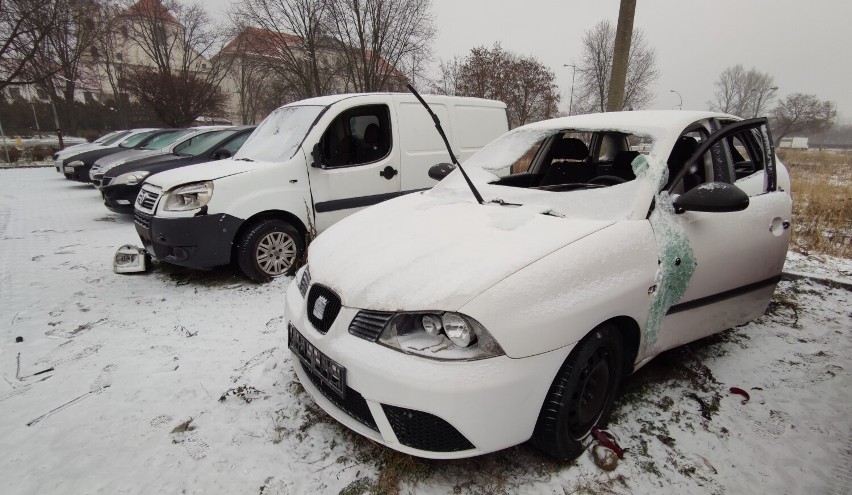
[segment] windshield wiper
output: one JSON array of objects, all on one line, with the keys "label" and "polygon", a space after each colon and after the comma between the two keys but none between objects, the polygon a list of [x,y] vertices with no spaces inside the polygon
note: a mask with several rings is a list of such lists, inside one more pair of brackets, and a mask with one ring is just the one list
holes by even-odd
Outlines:
[{"label": "windshield wiper", "polygon": [[430,115],[434,123],[436,128],[443,140],[453,163],[458,167],[472,192],[475,198],[479,204],[484,204],[484,200],[477,190],[467,174],[464,170],[454,154],[443,130],[439,119],[416,90],[411,84],[407,84],[408,88],[425,108]]},{"label": "windshield wiper", "polygon": [[255,162],[255,160],[245,157],[237,159],[237,161],[244,161],[251,162]]}]

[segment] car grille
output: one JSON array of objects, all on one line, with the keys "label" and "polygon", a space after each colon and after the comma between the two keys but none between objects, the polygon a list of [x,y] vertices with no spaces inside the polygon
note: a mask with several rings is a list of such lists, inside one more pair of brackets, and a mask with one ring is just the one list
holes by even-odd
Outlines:
[{"label": "car grille", "polygon": [[395,313],[389,312],[382,312],[365,310],[361,310],[354,318],[350,324],[349,329],[349,333],[360,338],[373,342],[377,340],[388,321],[393,317]]},{"label": "car grille", "polygon": [[140,209],[149,213],[153,213],[154,208],[160,196],[158,193],[146,189],[142,189],[138,195],[136,201],[136,206]]},{"label": "car grille", "polygon": [[330,387],[321,381],[321,379],[311,372],[299,360],[297,365],[301,366],[312,383],[320,392],[323,396],[349,415],[361,423],[373,430],[379,432],[378,428],[366,401],[360,393],[350,387],[346,386],[344,398],[342,397]]},{"label": "car grille", "polygon": [[474,449],[474,445],[468,440],[456,429],[446,421],[434,415],[419,411],[383,404],[382,407],[397,438],[403,445],[420,450],[435,452],[455,452]]},{"label": "car grille", "polygon": [[308,307],[308,318],[310,322],[320,333],[324,334],[328,332],[337,316],[341,308],[341,302],[339,297],[330,289],[318,284],[311,286],[307,301]]},{"label": "car grille", "polygon": [[138,211],[134,211],[134,222],[147,231],[149,229],[151,221],[151,217],[143,214]]}]

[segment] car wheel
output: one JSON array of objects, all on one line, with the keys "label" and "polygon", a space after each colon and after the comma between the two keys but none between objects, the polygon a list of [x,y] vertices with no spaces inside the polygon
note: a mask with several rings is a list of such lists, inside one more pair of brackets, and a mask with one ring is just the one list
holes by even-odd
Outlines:
[{"label": "car wheel", "polygon": [[247,277],[259,282],[267,282],[276,276],[291,275],[295,272],[296,264],[304,252],[304,242],[302,237],[292,225],[284,221],[275,219],[263,220],[252,226],[243,234],[239,243],[237,254],[237,261],[240,269]]},{"label": "car wheel", "polygon": [[618,327],[613,324],[605,324],[596,328],[574,348],[557,374],[544,401],[531,441],[533,445],[552,457],[562,460],[571,460],[584,451],[584,441],[590,434],[593,427],[606,425],[623,372],[623,343]]}]

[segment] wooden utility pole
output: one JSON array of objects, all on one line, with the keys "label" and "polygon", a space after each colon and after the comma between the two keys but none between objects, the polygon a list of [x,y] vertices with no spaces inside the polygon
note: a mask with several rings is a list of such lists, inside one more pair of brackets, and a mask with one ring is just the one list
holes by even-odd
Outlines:
[{"label": "wooden utility pole", "polygon": [[608,91],[606,111],[619,111],[623,109],[624,103],[624,95],[630,47],[631,43],[636,4],[636,0],[621,0],[617,25],[610,81]]}]

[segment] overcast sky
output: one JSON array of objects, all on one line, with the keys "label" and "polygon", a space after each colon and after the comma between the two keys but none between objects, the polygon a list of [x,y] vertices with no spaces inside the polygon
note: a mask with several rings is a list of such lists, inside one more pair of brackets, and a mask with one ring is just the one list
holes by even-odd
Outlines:
[{"label": "overcast sky", "polygon": [[[649,45],[655,48],[661,75],[655,86],[656,98],[650,107],[659,109],[676,108],[680,100],[672,89],[683,95],[683,109],[706,109],[714,93],[713,83],[726,67],[741,63],[747,68],[754,67],[773,76],[781,97],[796,92],[815,94],[818,98],[835,101],[842,120],[852,120],[852,24],[852,3],[847,0],[812,0],[807,2],[786,0],[638,0],[634,27],[644,29]],[[617,20],[619,0],[432,0],[437,35],[433,54],[437,60],[466,55],[472,47],[501,42],[504,48],[523,55],[533,55],[554,71],[563,97],[562,110],[567,111],[571,82],[571,68],[562,66],[579,61],[582,34],[603,19]],[[232,0],[205,0],[206,4],[219,16]]]}]

